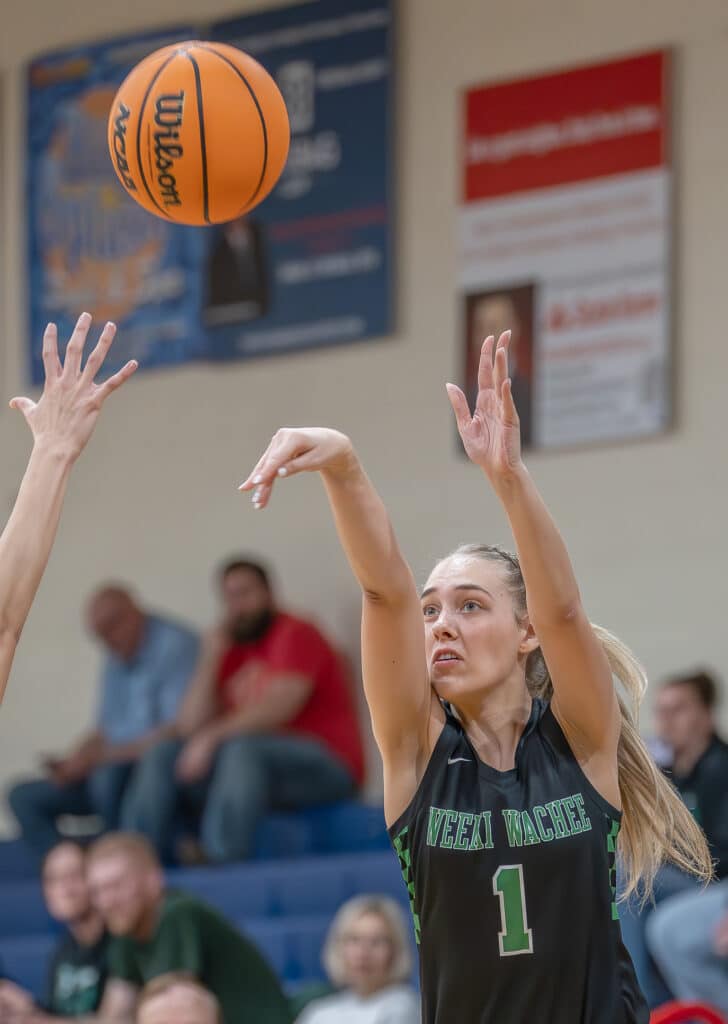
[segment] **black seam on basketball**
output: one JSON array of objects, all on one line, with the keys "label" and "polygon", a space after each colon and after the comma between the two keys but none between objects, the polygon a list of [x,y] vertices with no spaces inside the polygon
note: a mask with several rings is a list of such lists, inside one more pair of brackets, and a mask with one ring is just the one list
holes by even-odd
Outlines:
[{"label": "black seam on basketball", "polygon": [[196,95],[198,115],[200,138],[202,172],[203,202],[203,215],[206,223],[210,224],[208,178],[205,133],[204,112],[202,97],[202,86],[199,66],[196,59],[187,51],[184,55],[189,59],[193,67],[196,86]]},{"label": "black seam on basketball", "polygon": [[172,60],[180,54],[176,52],[168,57],[155,73],[150,81],[139,109],[137,129],[137,157],[143,185],[150,199],[158,210],[168,219],[173,220],[170,216],[157,201],[153,195],[147,183],[144,173],[143,163],[141,153],[141,131],[143,112],[153,86],[162,72]]},{"label": "black seam on basketball", "polygon": [[261,175],[254,191],[242,209],[247,209],[254,201],[261,188],[267,170],[268,148],[267,130],[264,116],[255,92],[243,73],[239,70],[233,62],[213,48],[202,43],[195,43],[198,47],[216,56],[229,66],[239,77],[247,89],[254,103],[259,116],[263,135],[263,159]]}]

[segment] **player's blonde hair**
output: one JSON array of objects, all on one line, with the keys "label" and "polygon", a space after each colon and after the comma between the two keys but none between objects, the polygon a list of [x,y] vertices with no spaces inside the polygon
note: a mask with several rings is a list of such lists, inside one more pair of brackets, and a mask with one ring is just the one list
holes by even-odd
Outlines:
[{"label": "player's blonde hair", "polygon": [[[622,821],[618,841],[618,850],[623,871],[622,898],[626,898],[638,888],[643,899],[651,897],[655,875],[665,860],[706,883],[713,878],[713,864],[704,834],[674,788],[651,757],[638,731],[639,708],[647,687],[647,674],[627,646],[601,626],[593,625],[593,629],[605,652],[613,675],[621,714],[621,730],[618,748],[618,780],[622,806]],[[513,599],[517,618],[521,621],[528,616],[525,582],[517,556],[497,546],[467,544],[459,547],[454,554],[469,555],[501,564]],[[553,693],[553,685],[541,650],[538,648],[529,655],[526,666],[526,682],[532,697],[549,700]]]}]

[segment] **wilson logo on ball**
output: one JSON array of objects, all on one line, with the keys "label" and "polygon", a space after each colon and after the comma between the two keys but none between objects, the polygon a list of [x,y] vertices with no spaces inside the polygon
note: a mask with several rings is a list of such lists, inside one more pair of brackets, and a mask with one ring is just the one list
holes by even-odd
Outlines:
[{"label": "wilson logo on ball", "polygon": [[176,179],[173,170],[175,162],[184,156],[183,148],[179,143],[180,131],[183,121],[185,92],[181,90],[179,93],[159,96],[155,103],[155,123],[161,130],[155,131],[154,136],[155,163],[157,171],[157,181],[164,206],[176,205],[181,207],[181,200],[178,192]]},{"label": "wilson logo on ball", "polygon": [[177,223],[201,225],[232,221],[248,212],[266,197],[280,176],[288,156],[290,129],[285,102],[274,80],[256,60],[230,45],[190,40],[168,46],[149,55],[134,68],[121,85],[112,105],[108,126],[108,144],[115,172],[129,195],[152,214]]}]

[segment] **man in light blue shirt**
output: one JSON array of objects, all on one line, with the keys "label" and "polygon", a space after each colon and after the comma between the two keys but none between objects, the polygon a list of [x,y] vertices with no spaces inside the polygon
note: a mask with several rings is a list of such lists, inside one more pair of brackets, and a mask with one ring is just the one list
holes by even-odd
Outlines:
[{"label": "man in light blue shirt", "polygon": [[9,792],[9,803],[19,823],[24,840],[42,857],[60,839],[56,819],[62,815],[100,815],[105,830],[116,830],[121,800],[140,758],[151,746],[172,735],[177,711],[194,672],[199,650],[199,638],[191,629],[143,610],[124,587],[107,585],[92,596],[86,609],[89,629],[107,651],[100,679],[100,703],[95,730],[81,740],[68,756],[45,760],[46,778],[18,783]]}]

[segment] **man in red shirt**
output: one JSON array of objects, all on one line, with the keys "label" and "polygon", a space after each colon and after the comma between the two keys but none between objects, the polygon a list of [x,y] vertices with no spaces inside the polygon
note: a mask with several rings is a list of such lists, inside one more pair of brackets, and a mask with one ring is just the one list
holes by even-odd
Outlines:
[{"label": "man in red shirt", "polygon": [[333,802],[350,797],[363,782],[363,751],[352,686],[341,657],[313,624],[278,610],[266,570],[256,562],[235,559],[221,570],[220,585],[224,611],[222,623],[205,636],[201,659],[177,721],[177,739],[160,743],[146,756],[122,807],[122,827],[147,835],[164,859],[172,860],[171,839],[182,797],[202,805],[200,840],[207,859],[220,863],[248,857],[257,823],[268,810]]}]

